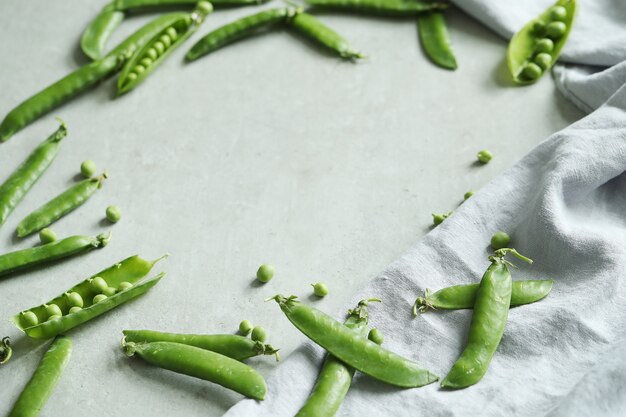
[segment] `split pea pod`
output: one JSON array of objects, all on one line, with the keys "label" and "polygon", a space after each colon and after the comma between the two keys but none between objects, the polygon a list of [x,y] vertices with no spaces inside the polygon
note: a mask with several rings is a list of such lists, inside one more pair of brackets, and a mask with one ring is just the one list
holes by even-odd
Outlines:
[{"label": "split pea pod", "polygon": [[[427,289],[425,293],[424,297],[418,297],[415,303],[413,310],[414,315],[417,315],[417,311],[425,312],[431,309],[453,310],[454,309],[472,309],[475,303],[476,297],[480,284],[467,284],[465,285],[457,285],[444,288],[434,293]],[[550,293],[554,282],[553,280],[528,280],[526,281],[514,281],[512,284],[512,289],[510,305],[512,307],[533,303],[542,299]]]},{"label": "split pea pod", "polygon": [[83,180],[71,187],[31,213],[20,222],[17,229],[17,233],[18,237],[25,237],[42,229],[53,223],[82,205],[102,186],[102,182],[107,178],[107,174],[105,173],[100,176]]},{"label": "split pea pod", "polygon": [[[328,354],[324,362],[323,366],[316,383],[304,406],[297,412],[296,417],[331,417],[335,415],[347,393],[350,387],[355,371],[355,369],[348,366],[332,355]],[[360,301],[355,309],[349,310],[349,316],[344,324],[346,327],[363,336],[367,335],[368,312],[367,307],[369,302],[378,302],[381,300],[373,298]]]},{"label": "split pea pod", "polygon": [[79,283],[60,295],[44,304],[25,310],[12,317],[14,324],[28,336],[35,339],[48,339],[65,332],[143,294],[156,285],[164,275],[163,273],[149,279],[143,279],[161,258],[151,261],[143,259],[138,256],[132,256],[106,269]]},{"label": "split pea pod", "polygon": [[314,7],[319,8],[374,14],[396,16],[413,16],[426,11],[447,9],[448,4],[444,2],[439,2],[423,0],[306,0],[307,4]]},{"label": "split pea pod", "polygon": [[418,15],[418,30],[421,43],[426,54],[430,60],[441,67],[454,70],[458,67],[452,47],[443,12],[439,11],[433,11]]},{"label": "split pea pod", "polygon": [[275,355],[278,361],[278,350],[268,344],[251,340],[250,338],[238,335],[220,334],[184,334],[160,332],[148,330],[124,330],[123,332],[126,342],[140,343],[167,342],[179,343],[215,352],[233,359],[241,361],[259,355]]},{"label": "split pea pod", "polygon": [[78,235],[55,241],[42,245],[12,252],[0,255],[0,276],[2,276],[31,267],[82,253],[93,249],[106,247],[110,239],[111,234],[101,234],[95,237],[83,236]]},{"label": "split pea pod", "polygon": [[482,278],[476,296],[467,344],[463,352],[441,384],[442,387],[455,389],[468,387],[480,381],[487,371],[490,363],[503,335],[509,311],[512,288],[511,274],[509,270],[508,261],[504,260],[505,255],[509,253],[531,264],[531,260],[519,254],[515,249],[504,248],[495,251],[494,255],[489,258],[491,263]]},{"label": "split pea pod", "polygon": [[223,355],[196,347],[178,343],[166,342],[138,343],[122,341],[122,348],[128,357],[138,355],[146,362],[164,369],[209,381],[230,389],[248,397],[260,400],[264,399],[267,389],[264,379],[256,370],[241,362]]},{"label": "split pea pod", "polygon": [[117,10],[113,2],[104,7],[83,33],[81,39],[80,45],[82,50],[87,56],[93,60],[97,60],[101,58],[107,41],[111,35],[123,21],[125,14],[121,11]]},{"label": "split pea pod", "polygon": [[15,208],[43,174],[51,164],[55,158],[60,146],[61,140],[67,136],[67,128],[64,122],[59,120],[61,124],[57,130],[39,145],[15,171],[10,176],[0,187],[0,225],[2,225]]},{"label": "split pea pod", "polygon": [[296,300],[296,296],[285,297],[281,295],[277,295],[269,299],[275,300],[292,324],[310,339],[325,349],[344,363],[378,380],[395,386],[408,388],[423,386],[437,381],[438,377],[418,364],[400,356],[372,342],[365,337],[360,335],[321,311],[305,305]]},{"label": "split pea pod", "polygon": [[65,336],[58,336],[50,345],[39,364],[37,369],[21,393],[8,416],[9,417],[37,417],[55,388],[70,358],[72,350],[72,344],[71,339]]},{"label": "split pea pod", "polygon": [[206,35],[193,45],[186,55],[187,61],[193,61],[222,47],[243,38],[278,24],[285,23],[297,13],[296,9],[292,8],[275,8],[266,10],[260,12],[237,20],[227,24],[212,31]]},{"label": "split pea pod", "polygon": [[9,337],[5,337],[0,340],[0,365],[6,364],[10,359],[12,356],[12,349]]},{"label": "split pea pod", "polygon": [[337,53],[341,58],[354,60],[365,57],[361,53],[357,51],[340,35],[332,29],[324,24],[319,19],[312,15],[304,12],[298,12],[294,18],[289,21],[290,25],[301,33],[318,43]]}]

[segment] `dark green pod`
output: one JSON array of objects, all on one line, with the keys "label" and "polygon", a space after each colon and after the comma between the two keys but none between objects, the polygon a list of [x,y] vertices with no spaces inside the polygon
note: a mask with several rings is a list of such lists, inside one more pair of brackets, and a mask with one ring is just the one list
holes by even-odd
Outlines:
[{"label": "dark green pod", "polygon": [[123,12],[116,9],[113,3],[104,7],[83,33],[81,39],[81,48],[85,55],[93,60],[97,60],[101,58],[107,42],[111,35],[123,21],[125,16]]},{"label": "dark green pod", "polygon": [[12,356],[12,352],[13,352],[10,341],[9,337],[5,337],[0,340],[0,365],[6,364],[10,359]]},{"label": "dark green pod", "polygon": [[430,60],[441,67],[454,70],[458,67],[454,53],[452,49],[451,43],[443,13],[439,11],[424,13],[418,15],[418,28],[419,36],[423,49]]},{"label": "dark green pod", "polygon": [[310,14],[304,12],[300,12],[292,19],[289,22],[291,26],[309,38],[335,52],[342,58],[351,60],[365,57],[353,48],[343,37],[322,22],[316,17]]},{"label": "dark green pod", "polygon": [[320,8],[381,15],[398,16],[413,16],[426,11],[447,9],[448,4],[444,2],[440,2],[421,0],[305,0],[311,6]]}]

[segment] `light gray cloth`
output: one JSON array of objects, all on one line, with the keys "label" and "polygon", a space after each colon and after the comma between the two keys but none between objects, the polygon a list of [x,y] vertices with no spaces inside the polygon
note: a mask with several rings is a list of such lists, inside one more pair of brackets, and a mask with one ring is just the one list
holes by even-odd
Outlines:
[{"label": "light gray cloth", "polygon": [[[472,311],[429,312],[413,319],[410,306],[425,288],[437,289],[454,284],[477,282],[488,267],[489,239],[496,230],[505,230],[513,236],[512,246],[535,261],[532,267],[513,260],[521,269],[513,271],[514,279],[555,279],[554,291],[541,302],[512,309],[502,342],[484,379],[479,384],[460,391],[442,391],[436,383],[419,389],[397,389],[358,374],[338,414],[342,416],[507,416],[558,417],[597,416],[616,417],[626,415],[626,264],[626,85],[626,64],[614,65],[626,59],[626,3],[614,0],[581,0],[579,20],[563,56],[570,63],[616,66],[608,69],[573,66],[556,68],[554,77],[563,93],[585,111],[594,113],[544,141],[513,167],[487,185],[345,305],[346,310],[362,298],[376,296],[384,299],[384,304],[370,306],[370,323],[386,334],[385,347],[418,362],[443,378],[464,347]],[[225,416],[293,416],[304,403],[316,380],[325,352],[309,341],[287,358],[268,379],[269,392],[265,401],[243,400],[232,408]],[[548,1],[465,0],[458,5],[505,37],[552,3]]]}]

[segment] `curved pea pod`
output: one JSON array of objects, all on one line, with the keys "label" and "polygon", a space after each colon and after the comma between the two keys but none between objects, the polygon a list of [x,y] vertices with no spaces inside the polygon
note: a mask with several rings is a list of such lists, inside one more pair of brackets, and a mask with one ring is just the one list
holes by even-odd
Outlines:
[{"label": "curved pea pod", "polygon": [[64,122],[59,119],[61,125],[56,131],[40,144],[35,149],[27,158],[10,176],[0,187],[0,225],[2,225],[15,208],[43,174],[51,164],[55,158],[60,146],[61,140],[67,136],[67,127]]},{"label": "curved pea pod", "polygon": [[[462,309],[472,309],[475,303],[476,297],[480,284],[469,284],[465,285],[457,285],[441,289],[431,294],[429,290],[425,290],[425,296],[417,298],[413,311],[416,316],[418,311],[425,312],[431,309],[441,309],[445,310]],[[514,307],[533,303],[546,297],[551,291],[554,281],[552,280],[529,280],[525,281],[513,281],[510,306]]]},{"label": "curved pea pod", "polygon": [[17,230],[18,237],[25,237],[42,229],[53,223],[82,205],[102,186],[102,182],[107,178],[107,174],[105,173],[98,177],[89,178],[79,182],[28,215],[19,224]]},{"label": "curved pea pod", "polygon": [[248,365],[218,353],[179,343],[165,342],[139,343],[127,342],[123,340],[122,347],[128,357],[137,355],[150,364],[172,371],[212,382],[235,391],[248,397],[260,400],[264,399],[267,389],[266,383],[260,374]]},{"label": "curved pea pod", "polygon": [[0,342],[0,365],[6,364],[10,359],[12,356],[12,349],[9,337],[4,337]]},{"label": "curved pea pod", "polygon": [[298,12],[294,18],[289,20],[290,25],[301,33],[318,43],[335,52],[342,58],[352,60],[365,57],[361,53],[357,51],[340,35],[332,29],[324,24],[316,17],[310,14],[303,12]]},{"label": "curved pea pod", "polygon": [[432,62],[444,68],[454,70],[458,67],[451,43],[444,16],[442,12],[437,11],[423,13],[418,16],[418,29],[420,41],[425,52]]},{"label": "curved pea pod", "polygon": [[271,345],[262,343],[240,335],[220,334],[209,335],[205,334],[188,334],[170,333],[147,330],[123,330],[124,337],[127,342],[140,343],[165,342],[179,343],[215,352],[233,359],[241,361],[259,355],[276,355],[278,361],[278,349],[273,348]]},{"label": "curved pea pod", "polygon": [[193,45],[186,55],[187,61],[193,61],[222,47],[243,38],[251,35],[259,31],[285,22],[296,14],[296,9],[292,8],[275,8],[262,11],[242,18],[227,24],[210,32]]},{"label": "curved pea pod", "polygon": [[314,7],[328,9],[349,11],[372,14],[395,16],[414,16],[420,13],[433,10],[442,10],[449,7],[447,3],[423,0],[306,0],[306,3]]},{"label": "curved pea pod", "polygon": [[85,55],[93,60],[97,60],[101,58],[107,42],[111,35],[124,20],[125,14],[121,11],[117,10],[114,3],[110,3],[101,10],[101,11],[85,30],[82,35],[80,44],[82,50]]},{"label": "curved pea pod", "polygon": [[55,388],[70,358],[72,350],[72,343],[71,339],[65,336],[58,336],[50,345],[39,364],[37,369],[21,393],[8,416],[9,417],[34,417],[38,415]]},{"label": "curved pea pod", "polygon": [[29,248],[0,255],[0,277],[14,272],[82,253],[93,249],[106,247],[112,234],[108,234],[101,234],[95,237],[83,236],[79,235],[70,237],[39,246]]},{"label": "curved pea pod", "polygon": [[[161,258],[151,261],[146,260],[134,255],[98,273],[69,289],[63,294],[43,304],[21,312],[14,316],[12,320],[16,326],[30,337],[36,339],[47,339],[63,333],[145,293],[160,281],[164,274],[163,272],[149,279],[143,280],[153,267]],[[115,294],[108,297],[102,301],[94,303],[93,299],[100,293],[91,285],[91,280],[98,277],[104,279],[110,288],[117,289]],[[74,292],[80,295],[84,303],[83,308],[78,311],[69,313],[71,306],[65,294]],[[62,313],[61,318],[51,318],[47,307],[53,304],[59,307]],[[128,288],[119,285],[125,282],[133,285]]]},{"label": "curved pea pod", "polygon": [[297,301],[295,296],[287,297],[277,295],[269,299],[274,299],[291,322],[297,328],[310,339],[346,364],[378,380],[393,385],[406,388],[423,386],[437,381],[438,377],[418,364],[400,356],[370,341],[324,313]]},{"label": "curved pea pod", "polygon": [[[125,10],[150,9],[167,7],[186,6],[195,6],[198,2],[198,0],[114,0],[114,3],[117,10]],[[214,0],[210,2],[213,6],[222,7],[230,7],[252,5],[258,5],[267,2],[267,0]]]},{"label": "curved pea pod", "polygon": [[[535,19],[528,23],[514,35],[509,44],[507,51],[507,65],[512,78],[516,84],[525,85],[535,83],[540,76],[551,68],[557,60],[573,26],[577,5],[575,0],[558,0],[555,5],[545,11]],[[563,33],[553,34],[548,29],[549,24],[555,24],[565,28]],[[563,16],[553,16],[554,7],[566,11]],[[537,58],[541,53],[540,59]]]},{"label": "curved pea pod", "polygon": [[[202,23],[207,15],[212,12],[212,7],[210,3],[201,1],[196,9],[190,14],[186,14],[166,28],[159,32],[137,51],[125,65],[117,82],[118,94],[123,94],[133,89],[147,78],[149,74],[153,71],[179,46],[195,32]],[[146,60],[150,61],[146,64]]]}]

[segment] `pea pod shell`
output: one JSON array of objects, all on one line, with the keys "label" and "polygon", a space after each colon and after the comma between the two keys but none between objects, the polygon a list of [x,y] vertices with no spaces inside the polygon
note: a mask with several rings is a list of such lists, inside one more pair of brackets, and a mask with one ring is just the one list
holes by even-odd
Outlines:
[{"label": "pea pod shell", "polygon": [[19,224],[17,230],[18,237],[25,237],[40,230],[53,223],[82,205],[91,197],[95,191],[101,188],[103,180],[106,178],[106,174],[100,177],[86,179],[74,185],[25,217]]},{"label": "pea pod shell", "polygon": [[309,307],[297,301],[293,297],[287,298],[278,294],[274,299],[279,303],[281,309],[292,323],[297,328],[309,338],[346,364],[378,380],[400,387],[418,387],[432,383],[438,380],[437,376],[422,368],[418,364],[385,349],[353,331],[319,310]]},{"label": "pea pod shell", "polygon": [[97,60],[101,58],[107,42],[111,35],[123,21],[125,14],[121,11],[117,11],[113,3],[112,3],[104,7],[98,15],[90,23],[83,33],[81,39],[81,49],[86,56],[93,60]]},{"label": "pea pod shell", "polygon": [[50,345],[39,364],[38,367],[20,395],[8,417],[36,417],[39,413],[52,393],[60,378],[70,358],[72,350],[72,344],[71,339],[65,336],[58,336]]},{"label": "pea pod shell", "polygon": [[0,187],[0,225],[2,225],[15,208],[43,174],[51,164],[55,158],[60,146],[60,142],[67,136],[67,127],[63,121],[60,126],[56,131],[40,144],[35,149],[27,158],[10,176]]},{"label": "pea pod shell", "polygon": [[97,248],[101,248],[107,245],[110,239],[110,234],[101,234],[95,237],[83,236],[78,235],[59,240],[43,245],[16,251],[0,255],[0,276],[6,275],[13,272],[56,260],[74,255]]},{"label": "pea pod shell", "polygon": [[432,10],[442,10],[448,7],[448,3],[420,0],[306,0],[306,3],[311,6],[327,9],[341,10],[392,16],[414,16],[420,13]]},{"label": "pea pod shell", "polygon": [[443,12],[437,11],[433,12],[423,13],[418,16],[418,30],[421,43],[426,54],[432,62],[444,68],[451,69],[457,69],[458,65],[453,51]]},{"label": "pea pod shell", "polygon": [[294,18],[289,21],[290,25],[306,36],[340,55],[344,59],[354,59],[363,58],[363,55],[357,51],[340,35],[322,22],[316,17],[310,14],[303,12],[299,12]]},{"label": "pea pod shell", "polygon": [[128,356],[139,355],[144,361],[161,368],[213,382],[242,394],[248,397],[260,400],[264,399],[267,389],[266,383],[261,375],[251,367],[229,357],[207,350],[178,343],[164,342],[141,343],[123,342],[123,349]]},{"label": "pea pod shell", "polygon": [[[507,50],[507,63],[509,71],[513,80],[516,84],[525,85],[534,83],[538,79],[532,80],[524,79],[522,73],[525,66],[532,57],[538,37],[533,32],[533,27],[536,21],[540,21],[547,22],[551,21],[549,8],[536,18],[529,22],[512,37]],[[575,0],[558,0],[555,5],[564,7],[567,11],[567,16],[564,22],[566,25],[567,29],[564,35],[554,42],[554,48],[550,54],[552,56],[552,60],[550,64],[543,72],[547,72],[554,64],[557,60],[573,26],[577,5]]]},{"label": "pea pod shell", "polygon": [[[199,0],[114,0],[114,3],[116,10],[131,10],[153,8],[171,7],[180,6],[195,6]],[[266,0],[212,0],[211,5],[219,7],[228,7],[263,4]]]}]

